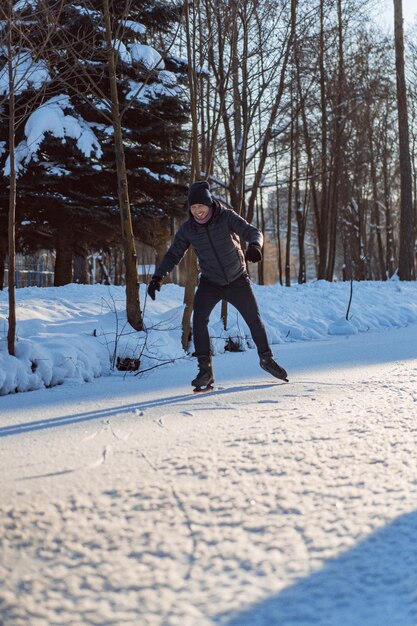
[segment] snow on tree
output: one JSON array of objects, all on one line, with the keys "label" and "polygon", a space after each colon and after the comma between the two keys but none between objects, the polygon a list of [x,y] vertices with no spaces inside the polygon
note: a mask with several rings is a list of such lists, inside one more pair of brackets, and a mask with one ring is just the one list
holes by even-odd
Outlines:
[{"label": "snow on tree", "polygon": [[[102,151],[99,143],[93,131],[79,115],[64,112],[73,109],[68,95],[60,95],[51,98],[30,114],[24,128],[25,138],[16,146],[16,167],[18,175],[30,166],[31,161],[38,161],[41,145],[46,139],[47,133],[60,140],[64,145],[68,139],[73,139],[79,151],[87,158],[95,154],[98,159],[102,156]],[[62,176],[66,171],[59,168],[48,168],[48,174]],[[8,157],[3,172],[7,177],[10,172],[10,161]]]}]

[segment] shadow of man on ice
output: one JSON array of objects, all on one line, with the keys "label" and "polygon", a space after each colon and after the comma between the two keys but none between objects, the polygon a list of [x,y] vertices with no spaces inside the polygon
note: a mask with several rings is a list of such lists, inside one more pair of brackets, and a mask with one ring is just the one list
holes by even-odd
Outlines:
[{"label": "shadow of man on ice", "polygon": [[220,615],[218,622],[225,626],[414,626],[417,622],[417,511],[403,515],[362,541],[354,548],[334,559],[328,561],[322,569],[300,580],[280,593],[229,617]]}]

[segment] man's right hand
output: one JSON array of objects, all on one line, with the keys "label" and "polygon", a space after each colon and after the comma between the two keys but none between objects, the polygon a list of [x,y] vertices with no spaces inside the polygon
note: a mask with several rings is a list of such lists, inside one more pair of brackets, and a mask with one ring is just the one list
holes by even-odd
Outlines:
[{"label": "man's right hand", "polygon": [[250,244],[247,249],[245,257],[247,261],[255,263],[260,262],[262,259],[262,254],[260,246],[256,244]]},{"label": "man's right hand", "polygon": [[155,300],[156,292],[156,291],[160,291],[162,278],[155,276],[151,279],[147,290],[148,294],[153,301]]}]

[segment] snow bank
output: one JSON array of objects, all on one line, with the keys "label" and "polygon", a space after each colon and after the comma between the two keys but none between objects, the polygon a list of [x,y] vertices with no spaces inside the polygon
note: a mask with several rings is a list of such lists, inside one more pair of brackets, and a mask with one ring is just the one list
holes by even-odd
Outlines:
[{"label": "snow bank", "polygon": [[[7,354],[7,291],[0,292],[0,395],[48,387],[69,381],[88,382],[95,377],[111,374],[117,356],[140,358],[142,371],[181,358],[188,358],[181,349],[181,322],[183,307],[183,288],[170,284],[164,285],[155,302],[147,301],[145,285],[141,285],[141,302],[144,309],[146,333],[137,333],[127,324],[124,310],[125,296],[123,287],[89,286],[75,284],[57,288],[25,288],[17,290],[17,328],[16,357]],[[349,335],[403,326],[417,322],[417,283],[403,283],[394,280],[387,282],[355,283],[349,319],[345,320],[350,292],[350,284],[319,281],[287,288],[278,285],[254,287],[271,344],[329,339],[332,335]],[[211,316],[210,333],[214,355],[223,352],[229,337],[243,350],[254,347],[248,328],[241,317],[233,307],[229,307],[227,331],[222,328],[219,304]]]}]

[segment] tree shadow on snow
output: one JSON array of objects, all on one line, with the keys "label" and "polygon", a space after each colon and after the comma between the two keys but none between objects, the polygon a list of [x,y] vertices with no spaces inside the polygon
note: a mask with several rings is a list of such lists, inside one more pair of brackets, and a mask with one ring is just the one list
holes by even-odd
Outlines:
[{"label": "tree shadow on snow", "polygon": [[177,404],[186,404],[188,409],[200,404],[202,399],[214,395],[220,395],[238,392],[250,391],[268,388],[277,384],[274,380],[269,384],[250,384],[224,388],[215,389],[212,392],[195,394],[191,391],[187,394],[171,396],[143,402],[139,402],[117,407],[109,408],[104,408],[96,410],[70,414],[53,418],[28,422],[0,427],[0,438],[36,431],[54,428],[99,419],[103,420],[122,415],[137,412],[139,418],[141,412],[146,410],[163,406],[171,406]]},{"label": "tree shadow on snow", "polygon": [[226,626],[417,626],[417,511],[399,517],[381,530],[375,532],[352,549],[338,557],[327,562],[322,569],[300,580],[280,593],[230,618],[218,616],[216,623]]}]

